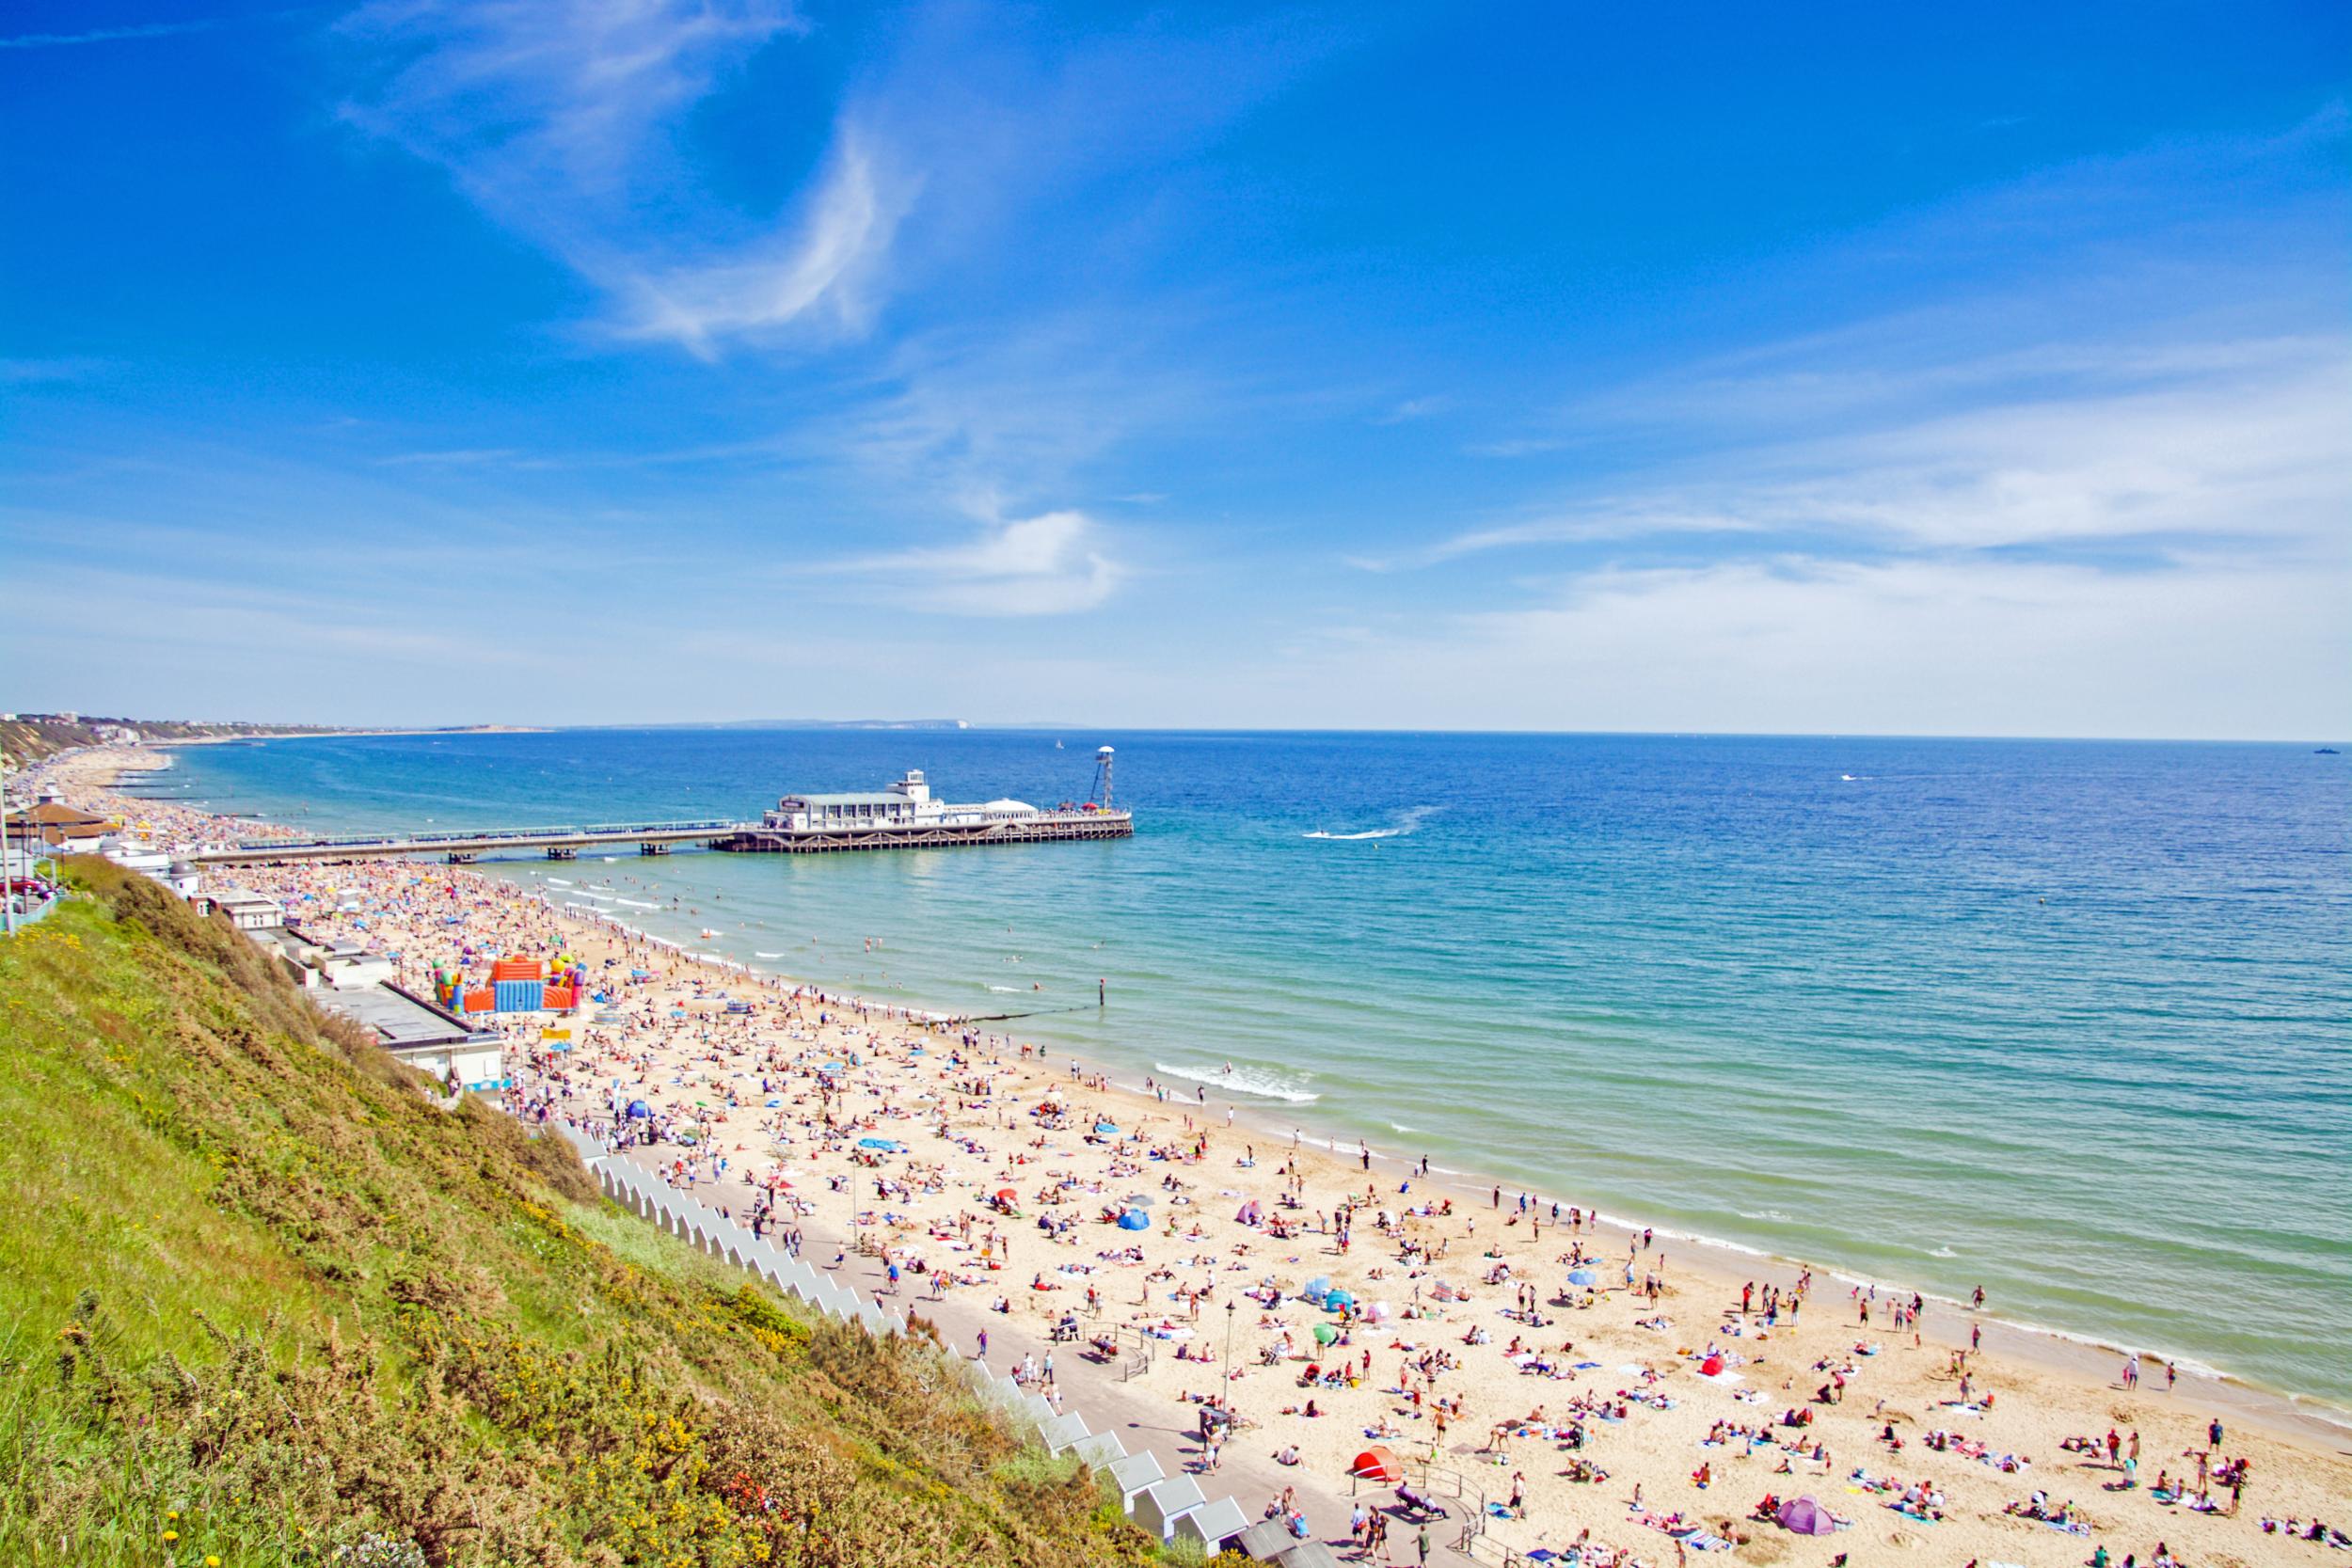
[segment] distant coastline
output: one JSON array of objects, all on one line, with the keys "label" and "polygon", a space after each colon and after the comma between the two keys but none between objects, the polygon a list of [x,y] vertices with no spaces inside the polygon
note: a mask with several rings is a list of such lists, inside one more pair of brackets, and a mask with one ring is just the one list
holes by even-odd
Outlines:
[{"label": "distant coastline", "polygon": [[161,748],[215,745],[252,740],[277,740],[456,735],[548,733],[551,727],[499,724],[412,728],[257,730],[241,733],[142,740],[141,744]]}]

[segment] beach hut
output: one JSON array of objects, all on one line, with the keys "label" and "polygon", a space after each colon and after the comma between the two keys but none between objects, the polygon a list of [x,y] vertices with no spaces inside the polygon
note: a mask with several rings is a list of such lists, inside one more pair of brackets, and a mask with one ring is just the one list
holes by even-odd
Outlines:
[{"label": "beach hut", "polygon": [[1165,1473],[1156,1455],[1147,1449],[1114,1460],[1104,1467],[1120,1490],[1123,1509],[1132,1514],[1138,1497],[1144,1490],[1165,1479]]},{"label": "beach hut", "polygon": [[1831,1534],[1836,1527],[1828,1511],[1809,1497],[1800,1497],[1783,1503],[1776,1516],[1783,1528],[1794,1533],[1815,1536]]},{"label": "beach hut", "polygon": [[1358,1453],[1348,1472],[1355,1479],[1380,1486],[1395,1486],[1404,1481],[1406,1472],[1402,1461],[1391,1448],[1375,1445]]},{"label": "beach hut", "polygon": [[1307,1540],[1297,1543],[1289,1549],[1279,1554],[1273,1560],[1282,1568],[1341,1568],[1339,1560],[1321,1541]]},{"label": "beach hut", "polygon": [[1230,1496],[1216,1499],[1178,1516],[1173,1524],[1172,1538],[1197,1540],[1210,1556],[1216,1554],[1226,1541],[1244,1532],[1249,1526],[1249,1518]]},{"label": "beach hut", "polygon": [[1172,1535],[1176,1521],[1183,1515],[1205,1504],[1207,1499],[1197,1481],[1189,1474],[1159,1481],[1136,1495],[1133,1500],[1132,1513],[1136,1524],[1158,1540],[1167,1541]]},{"label": "beach hut", "polygon": [[1082,1415],[1073,1412],[1045,1420],[1040,1428],[1039,1438],[1049,1453],[1057,1455],[1090,1435]]},{"label": "beach hut", "polygon": [[1249,1526],[1233,1544],[1236,1550],[1256,1561],[1272,1562],[1297,1543],[1280,1518],[1266,1518]]},{"label": "beach hut", "polygon": [[1115,1433],[1104,1433],[1091,1434],[1072,1446],[1071,1452],[1090,1467],[1099,1470],[1107,1470],[1117,1462],[1127,1457],[1125,1446]]}]

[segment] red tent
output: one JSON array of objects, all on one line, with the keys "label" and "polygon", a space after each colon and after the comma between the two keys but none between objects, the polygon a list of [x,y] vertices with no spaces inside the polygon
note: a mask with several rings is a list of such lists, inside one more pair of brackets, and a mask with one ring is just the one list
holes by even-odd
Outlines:
[{"label": "red tent", "polygon": [[1716,1376],[1724,1370],[1724,1358],[1719,1354],[1708,1355],[1702,1364],[1700,1370],[1703,1374],[1709,1376]]},{"label": "red tent", "polygon": [[995,1195],[995,1201],[1004,1204],[1010,1204],[1017,1201],[1017,1194],[1014,1189],[1007,1188],[998,1191]]},{"label": "red tent", "polygon": [[1405,1479],[1404,1464],[1391,1449],[1384,1446],[1375,1446],[1359,1452],[1356,1457],[1348,1473],[1353,1477],[1385,1486],[1394,1486]]}]

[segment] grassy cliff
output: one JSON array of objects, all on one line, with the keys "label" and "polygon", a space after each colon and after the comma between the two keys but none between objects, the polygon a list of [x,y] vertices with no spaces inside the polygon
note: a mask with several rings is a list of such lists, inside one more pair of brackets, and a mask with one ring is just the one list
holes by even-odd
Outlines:
[{"label": "grassy cliff", "polygon": [[447,1113],[415,1091],[407,1070],[314,1009],[224,923],[202,920],[146,880],[88,865],[89,891],[0,955],[0,1561],[117,1563],[1063,1564],[1149,1561],[1153,1553],[1080,1470],[1023,1447],[961,1396],[935,1351],[798,1317],[776,1298],[602,1202],[570,1151],[474,1104]]}]

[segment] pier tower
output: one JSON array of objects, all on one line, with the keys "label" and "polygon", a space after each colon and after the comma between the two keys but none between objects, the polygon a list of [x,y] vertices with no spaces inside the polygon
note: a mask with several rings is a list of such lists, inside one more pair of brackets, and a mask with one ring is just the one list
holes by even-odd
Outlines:
[{"label": "pier tower", "polygon": [[1112,807],[1114,749],[1107,744],[1099,749],[1097,755],[1097,767],[1092,794],[1094,802],[1106,811]]}]

